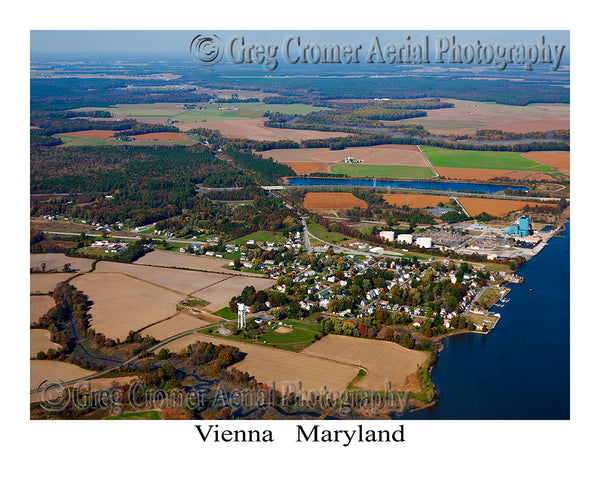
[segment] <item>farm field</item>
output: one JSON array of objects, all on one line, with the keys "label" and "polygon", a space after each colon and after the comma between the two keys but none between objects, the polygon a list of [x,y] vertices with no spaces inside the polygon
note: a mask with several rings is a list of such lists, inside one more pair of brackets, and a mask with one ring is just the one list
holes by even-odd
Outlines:
[{"label": "farm field", "polygon": [[290,129],[272,128],[264,126],[265,117],[257,117],[255,118],[239,118],[215,120],[191,122],[177,123],[177,126],[181,132],[187,132],[193,129],[200,128],[205,128],[215,130],[219,130],[222,135],[229,138],[245,138],[259,141],[266,140],[270,141],[287,140],[299,141],[311,139],[322,139],[348,136],[348,133],[336,132],[327,132],[311,130]]},{"label": "farm field", "polygon": [[419,124],[432,133],[448,134],[453,133],[461,134],[474,133],[479,129],[496,129],[508,132],[524,133],[536,131],[545,131],[570,128],[570,106],[566,104],[531,104],[524,106],[503,105],[491,102],[480,102],[450,99],[442,99],[441,100],[453,103],[456,107],[446,109],[428,110],[426,117],[407,119],[390,122],[384,122],[390,124]]},{"label": "farm field", "polygon": [[145,133],[147,134],[134,135],[130,137],[136,141],[159,141],[176,142],[180,142],[191,143],[189,139],[185,136],[180,133],[176,132],[159,132],[155,133]]},{"label": "farm field", "polygon": [[224,268],[230,261],[220,259],[173,252],[157,251],[153,251],[145,255],[133,263],[137,265],[147,265],[169,267],[174,267],[204,271],[208,271],[231,274],[231,270]]},{"label": "farm field", "polygon": [[72,137],[88,138],[93,139],[102,139],[106,140],[110,139],[114,139],[114,135],[118,132],[115,130],[86,130],[80,131],[67,132],[61,135]]},{"label": "farm field", "polygon": [[[440,176],[450,179],[467,180],[480,180],[487,181],[496,178],[509,177],[516,172],[512,170],[482,169],[478,168],[465,168],[443,167],[436,167],[436,170]],[[521,172],[527,175],[533,175],[529,172]]]},{"label": "farm field", "polygon": [[530,207],[538,205],[546,205],[555,206],[556,204],[526,201],[479,198],[465,197],[459,197],[459,201],[468,213],[472,216],[476,216],[484,212],[494,216],[502,217],[512,211],[521,210],[525,205],[529,205]]},{"label": "farm field", "polygon": [[[146,137],[143,139],[139,139],[132,141],[123,141],[119,139],[105,139],[78,137],[61,134],[53,135],[59,138],[63,141],[62,147],[85,146],[111,146],[118,145],[141,146],[164,145],[191,145],[194,143],[182,135],[183,138],[179,140],[155,140],[150,137]],[[172,133],[169,135],[181,135]],[[151,134],[143,134],[147,136]],[[136,136],[141,137],[142,135]]]},{"label": "farm field", "polygon": [[71,281],[72,285],[86,294],[93,303],[90,310],[91,318],[91,328],[113,339],[125,339],[131,329],[135,331],[176,314],[176,304],[184,298],[171,291],[150,284],[146,282],[117,273],[98,273],[94,272],[78,277]]},{"label": "farm field", "polygon": [[60,345],[50,341],[50,332],[45,329],[31,329],[30,332],[30,358],[35,358],[38,352],[47,352],[51,348],[57,350],[61,348]]},{"label": "farm field", "polygon": [[276,282],[272,279],[256,277],[232,276],[226,280],[197,291],[191,295],[197,298],[209,302],[209,306],[204,309],[210,312],[215,312],[229,305],[231,298],[240,294],[245,287],[252,285],[258,290],[269,288]]},{"label": "farm field", "polygon": [[538,152],[528,152],[520,154],[524,157],[537,162],[552,166],[561,172],[569,173],[570,169],[570,152],[546,152],[540,151]]},{"label": "farm field", "polygon": [[90,270],[93,260],[85,258],[80,258],[68,257],[61,253],[48,253],[44,254],[30,254],[30,269],[35,267],[40,268],[44,262],[46,266],[45,268],[46,272],[54,271],[58,272],[62,272],[64,265],[68,263],[71,265],[71,269],[75,270],[78,272],[86,272]]},{"label": "farm field", "polygon": [[384,390],[386,383],[391,381],[391,389],[399,391],[404,390],[414,391],[418,386],[418,381],[409,377],[417,373],[418,367],[424,364],[428,357],[428,353],[407,349],[395,343],[377,340],[334,335],[328,335],[304,349],[302,353],[361,366],[367,370],[367,375],[360,379],[354,386],[367,390]]},{"label": "farm field", "polygon": [[174,269],[162,267],[156,267],[141,265],[136,265],[113,262],[98,262],[94,274],[117,273],[136,278],[157,286],[172,290],[179,294],[191,294],[191,293],[222,281],[231,277],[226,275],[218,273],[198,272],[180,269]]},{"label": "farm field", "polygon": [[66,382],[91,375],[94,371],[84,369],[78,366],[64,362],[52,360],[30,360],[30,389],[37,389],[41,383],[46,380],[50,382]]},{"label": "farm field", "polygon": [[367,203],[350,193],[340,192],[307,192],[304,198],[304,208],[311,210],[333,210],[342,209],[344,210],[356,207],[363,209],[367,208]]},{"label": "farm field", "polygon": [[40,317],[47,313],[49,309],[53,307],[55,303],[53,298],[48,295],[30,295],[30,324],[38,321]]},{"label": "farm field", "polygon": [[31,228],[39,229],[45,231],[55,231],[69,233],[74,233],[89,232],[93,230],[93,227],[89,225],[79,223],[75,223],[61,220],[50,220],[39,218],[30,218],[30,224]]},{"label": "farm field", "polygon": [[552,167],[534,161],[523,157],[518,152],[495,152],[483,151],[455,150],[424,146],[421,148],[435,167],[471,168],[484,169],[507,170],[519,170],[533,172],[548,172],[552,171]]},{"label": "farm field", "polygon": [[30,293],[48,293],[53,291],[58,283],[65,281],[77,274],[75,273],[47,273],[45,274],[30,274]]},{"label": "farm field", "polygon": [[[426,157],[420,152],[416,146],[408,145],[380,145],[369,147],[351,147],[337,151],[324,148],[288,149],[275,149],[262,153],[263,157],[271,157],[276,161],[290,166],[296,173],[301,174],[317,172],[330,173],[345,173],[345,172],[333,170],[334,165],[341,167],[350,167],[350,171],[354,171],[353,167],[363,167],[373,165],[391,166],[422,167],[428,168],[426,175],[433,176],[430,171]],[[359,164],[343,164],[345,157],[351,157],[364,162]]]},{"label": "farm field", "polygon": [[410,194],[382,194],[384,201],[389,204],[395,206],[402,206],[406,205],[412,208],[418,208],[435,207],[441,202],[445,204],[450,202],[450,198],[448,196],[440,195]]},{"label": "farm field", "polygon": [[274,382],[277,390],[281,390],[283,384],[292,382],[297,385],[301,381],[303,390],[318,390],[325,386],[330,390],[343,392],[360,370],[357,366],[339,363],[320,358],[264,346],[254,345],[224,338],[198,334],[192,334],[169,343],[164,347],[173,352],[178,352],[190,344],[200,341],[235,346],[248,355],[240,362],[235,363],[232,367],[242,371],[246,371],[258,381],[267,384]]},{"label": "farm field", "polygon": [[370,177],[387,178],[410,179],[418,179],[431,178],[436,176],[430,167],[400,166],[402,165],[378,165],[348,164],[343,163],[329,167],[332,173],[347,175],[351,177]]},{"label": "farm field", "polygon": [[[222,104],[216,103],[208,104],[199,102],[189,104],[197,106],[193,109],[184,109],[183,103],[161,103],[119,104],[109,107],[88,107],[73,109],[77,112],[93,110],[109,111],[115,117],[129,117],[138,118],[142,123],[146,117],[164,117],[184,123],[189,122],[200,122],[228,118],[242,118],[261,117],[265,112],[270,111],[288,114],[304,114],[320,110],[328,110],[324,107],[315,107],[305,104],[266,104],[262,102],[240,103],[230,103]],[[219,110],[219,107],[225,107],[240,108],[237,110]]]},{"label": "farm field", "polygon": [[194,329],[209,325],[215,322],[210,322],[185,313],[180,313],[169,319],[156,324],[142,330],[140,334],[152,336],[158,340],[163,340],[177,334]]}]

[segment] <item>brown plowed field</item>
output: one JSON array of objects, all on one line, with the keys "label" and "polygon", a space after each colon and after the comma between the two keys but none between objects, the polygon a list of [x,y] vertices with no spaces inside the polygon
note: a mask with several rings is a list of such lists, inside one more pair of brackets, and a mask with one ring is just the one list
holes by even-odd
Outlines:
[{"label": "brown plowed field", "polygon": [[173,317],[142,330],[140,334],[151,336],[161,341],[174,335],[209,325],[213,323],[206,320],[200,319],[185,313],[180,313]]},{"label": "brown plowed field", "polygon": [[224,268],[230,261],[220,259],[194,255],[171,252],[160,251],[156,250],[145,255],[133,263],[135,264],[170,267],[178,267],[198,270],[209,271],[231,274],[233,271]]},{"label": "brown plowed field", "polygon": [[279,162],[289,166],[293,169],[295,173],[300,175],[304,174],[319,173],[331,173],[329,167],[336,164],[334,163],[323,163],[321,164],[317,162]]},{"label": "brown plowed field", "polygon": [[384,194],[383,197],[385,201],[389,204],[400,207],[406,205],[413,208],[417,208],[436,207],[440,202],[445,203],[451,202],[448,196],[416,194]]},{"label": "brown plowed field", "polygon": [[307,192],[304,201],[304,208],[311,210],[322,210],[351,209],[355,207],[363,209],[367,208],[366,202],[356,197],[351,193],[335,192]]},{"label": "brown plowed field", "polygon": [[30,360],[30,389],[37,389],[44,380],[51,382],[66,382],[90,375],[97,372],[84,369],[78,366],[66,362],[51,360]]},{"label": "brown plowed field", "polygon": [[30,332],[30,358],[35,358],[38,352],[47,352],[51,347],[57,352],[61,347],[60,345],[50,341],[50,332],[45,329],[31,329]]},{"label": "brown plowed field", "polygon": [[362,160],[364,165],[393,165],[429,167],[427,159],[414,145],[380,145],[369,147],[352,147],[341,150],[331,150],[324,148],[280,149],[270,150],[261,154],[266,158],[271,157],[277,162],[286,164],[294,168],[294,163],[298,162],[304,164],[310,162],[327,167],[344,162],[346,157],[352,157],[358,160]]},{"label": "brown plowed field", "polygon": [[56,270],[58,272],[62,272],[64,265],[68,263],[72,266],[70,267],[78,272],[86,272],[90,270],[93,260],[85,258],[80,258],[68,257],[61,253],[49,253],[45,254],[30,254],[30,268],[36,267],[41,268],[42,263],[46,263],[46,271]]},{"label": "brown plowed field", "polygon": [[51,296],[45,295],[30,295],[30,324],[38,321],[47,311],[55,305],[54,300]]},{"label": "brown plowed field", "polygon": [[127,264],[112,262],[98,262],[94,274],[113,273],[122,273],[183,294],[188,294],[230,278],[230,276],[217,273],[197,272],[187,270]]},{"label": "brown plowed field", "polygon": [[75,278],[71,282],[76,288],[83,291],[93,303],[90,310],[91,318],[91,326],[96,332],[105,334],[108,338],[124,340],[131,330],[138,330],[148,325],[170,317],[176,313],[176,305],[183,297],[166,289],[152,285],[146,282],[117,273],[98,273],[94,272]]},{"label": "brown plowed field", "polygon": [[368,373],[355,384],[356,387],[368,390],[384,390],[389,381],[393,390],[397,391],[415,387],[413,382],[409,380],[409,375],[416,373],[419,366],[423,365],[428,357],[427,353],[421,351],[411,350],[392,342],[335,335],[328,335],[304,349],[301,353],[356,365],[364,367]]},{"label": "brown plowed field", "polygon": [[118,131],[106,130],[87,130],[83,131],[67,132],[61,134],[65,135],[77,137],[99,139],[114,139],[114,134]]},{"label": "brown plowed field", "polygon": [[446,108],[434,110],[428,110],[426,117],[414,118],[384,123],[397,124],[419,124],[424,126],[429,132],[445,134],[454,133],[460,134],[469,133],[473,134],[480,129],[496,129],[508,132],[524,133],[538,131],[545,131],[570,128],[570,106],[565,104],[531,104],[524,106],[505,105],[488,102],[482,102],[451,99],[441,99],[455,104],[455,108]]},{"label": "brown plowed field", "polygon": [[557,204],[514,200],[507,200],[480,198],[461,197],[460,196],[459,201],[471,216],[476,216],[484,212],[486,212],[491,215],[501,217],[512,211],[521,210],[526,205],[532,206],[539,205],[550,205],[554,206]]},{"label": "brown plowed field", "polygon": [[256,118],[243,118],[231,120],[218,120],[202,122],[195,122],[181,123],[177,124],[180,131],[185,132],[197,128],[204,128],[208,129],[219,130],[223,136],[230,138],[246,138],[252,140],[267,140],[271,141],[286,140],[298,141],[312,139],[323,139],[337,137],[344,137],[349,135],[348,133],[338,132],[326,132],[310,130],[282,129],[264,127],[265,117],[258,117]]},{"label": "brown plowed field", "polygon": [[[482,180],[486,181],[495,178],[505,177],[513,173],[513,170],[476,169],[467,168],[434,167],[439,174],[439,175],[449,179],[474,180]],[[529,174],[532,172],[523,172]]]},{"label": "brown plowed field", "polygon": [[30,274],[30,293],[48,293],[53,291],[58,283],[65,281],[77,274],[75,273],[47,273],[45,274]]},{"label": "brown plowed field", "polygon": [[173,352],[178,353],[188,345],[200,341],[235,346],[247,354],[245,358],[231,367],[242,371],[246,371],[258,381],[269,385],[274,381],[277,390],[282,391],[282,384],[289,382],[297,385],[301,381],[303,390],[318,390],[325,386],[331,391],[343,392],[359,371],[358,366],[349,365],[311,356],[253,344],[198,334],[192,334],[168,343],[164,348]]},{"label": "brown plowed field", "polygon": [[532,152],[522,153],[521,156],[531,160],[549,165],[556,168],[560,171],[564,170],[568,172],[570,169],[570,152],[544,152],[540,151],[538,152]]},{"label": "brown plowed field", "polygon": [[189,142],[190,140],[182,134],[177,132],[159,132],[155,133],[150,133],[131,136],[134,140],[139,141],[178,141]]}]

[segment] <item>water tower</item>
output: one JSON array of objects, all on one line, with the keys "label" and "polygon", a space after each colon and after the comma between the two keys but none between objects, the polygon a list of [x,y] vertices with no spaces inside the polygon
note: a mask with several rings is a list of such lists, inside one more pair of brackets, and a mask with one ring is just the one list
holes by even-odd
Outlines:
[{"label": "water tower", "polygon": [[237,304],[238,308],[238,317],[237,322],[238,328],[245,328],[246,326],[246,314],[249,309],[244,303],[239,303]]}]

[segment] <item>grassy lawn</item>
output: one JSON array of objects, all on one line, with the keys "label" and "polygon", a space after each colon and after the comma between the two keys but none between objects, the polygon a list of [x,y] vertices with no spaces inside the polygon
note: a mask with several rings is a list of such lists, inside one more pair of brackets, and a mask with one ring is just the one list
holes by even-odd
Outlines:
[{"label": "grassy lawn", "polygon": [[127,412],[120,415],[108,417],[107,416],[106,420],[161,420],[162,416],[160,412],[156,411],[141,411],[137,412]]},{"label": "grassy lawn", "polygon": [[480,296],[479,304],[485,304],[489,309],[493,303],[500,297],[500,293],[503,289],[496,287],[488,287],[484,293]]},{"label": "grassy lawn", "polygon": [[[329,243],[335,244],[347,241],[354,238],[335,232],[328,232],[326,228],[318,224],[313,223],[309,223],[308,228],[311,233],[321,239]],[[311,244],[313,243],[313,239],[311,239]]]},{"label": "grassy lawn", "polygon": [[522,157],[518,152],[506,152],[472,151],[454,150],[423,146],[422,150],[428,157],[433,165],[437,167],[466,168],[489,169],[512,170],[532,171],[541,172],[550,172],[553,168]]},{"label": "grassy lawn", "polygon": [[284,244],[287,240],[285,236],[280,232],[262,231],[258,231],[239,238],[227,243],[232,243],[236,245],[246,245],[248,240],[254,240],[258,243],[267,242],[267,241],[275,243]]},{"label": "grassy lawn", "polygon": [[[279,333],[272,329],[273,325],[262,324],[266,332],[258,337],[254,336],[244,338],[242,335],[229,336],[225,337],[211,333],[209,334],[217,337],[230,339],[267,347],[279,348],[290,351],[298,352],[305,348],[313,342],[315,335],[320,332],[320,324],[310,325],[292,321],[287,318],[283,323],[294,326],[292,331],[287,333]],[[248,319],[248,325],[253,324],[253,319]]]},{"label": "grassy lawn", "polygon": [[435,176],[431,169],[428,167],[389,165],[380,165],[348,164],[344,163],[332,166],[330,169],[333,173],[347,175],[353,177],[368,177],[389,178],[412,179],[431,178]]},{"label": "grassy lawn", "polygon": [[208,302],[204,300],[193,298],[189,298],[182,302],[182,304],[188,307],[199,307],[197,306],[204,307],[210,304]]},{"label": "grassy lawn", "polygon": [[237,314],[232,312],[231,311],[229,307],[227,306],[215,312],[212,314],[218,316],[227,320],[234,320],[237,318]]}]

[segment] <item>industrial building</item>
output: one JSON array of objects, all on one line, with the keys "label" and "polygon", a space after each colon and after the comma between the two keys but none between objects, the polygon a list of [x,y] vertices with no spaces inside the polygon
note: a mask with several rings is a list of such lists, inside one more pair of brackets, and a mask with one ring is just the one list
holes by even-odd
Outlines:
[{"label": "industrial building", "polygon": [[418,237],[415,242],[417,246],[425,248],[432,248],[432,239],[429,237]]},{"label": "industrial building", "polygon": [[504,233],[514,236],[519,237],[527,237],[533,233],[529,216],[521,216],[518,220],[517,225],[511,225]]},{"label": "industrial building", "polygon": [[412,244],[413,242],[413,235],[409,234],[399,234],[396,239],[399,242],[407,243],[408,244]]},{"label": "industrial building", "polygon": [[379,234],[379,236],[383,239],[387,241],[392,242],[394,241],[394,237],[395,235],[393,231],[381,231]]}]

